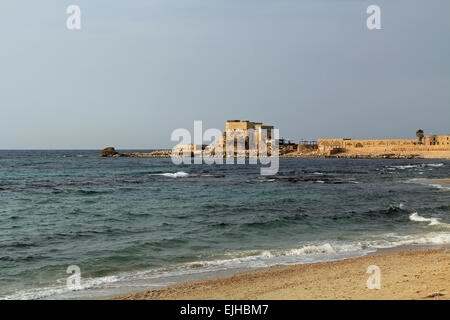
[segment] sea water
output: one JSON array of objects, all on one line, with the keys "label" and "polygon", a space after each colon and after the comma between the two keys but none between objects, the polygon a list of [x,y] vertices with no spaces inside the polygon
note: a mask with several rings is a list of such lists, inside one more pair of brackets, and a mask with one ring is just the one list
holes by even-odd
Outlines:
[{"label": "sea water", "polygon": [[[274,176],[261,176],[258,165],[173,165],[170,158],[98,158],[99,151],[0,151],[0,299],[57,299],[104,298],[135,291],[153,289],[184,281],[208,278],[277,265],[325,261],[365,255],[378,249],[402,246],[446,245],[450,243],[450,185],[436,182],[431,179],[450,177],[450,160],[364,159],[280,159],[280,172]],[[76,289],[66,286],[67,268],[74,265],[81,269],[81,284]]]}]

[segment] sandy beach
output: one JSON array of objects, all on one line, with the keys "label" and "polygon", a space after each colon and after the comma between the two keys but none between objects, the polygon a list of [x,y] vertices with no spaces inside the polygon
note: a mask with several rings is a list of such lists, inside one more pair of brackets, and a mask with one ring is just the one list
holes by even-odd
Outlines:
[{"label": "sandy beach", "polygon": [[434,179],[434,181],[444,183],[450,184],[450,178],[446,178],[448,179]]},{"label": "sandy beach", "polygon": [[[197,299],[201,300],[212,299],[315,299],[450,299],[450,250],[446,249],[395,252],[329,262],[277,267],[262,271],[203,281],[185,283],[158,290],[141,292],[116,298],[136,300],[141,299],[149,300],[180,299]],[[370,265],[377,265],[381,271],[381,289],[368,289],[366,283],[371,274],[365,273]]]}]

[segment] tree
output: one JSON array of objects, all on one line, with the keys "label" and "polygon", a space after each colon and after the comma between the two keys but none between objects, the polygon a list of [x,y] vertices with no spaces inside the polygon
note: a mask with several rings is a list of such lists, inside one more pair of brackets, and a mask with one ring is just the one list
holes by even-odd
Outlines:
[{"label": "tree", "polygon": [[422,144],[422,141],[424,137],[424,131],[421,129],[420,129],[416,131],[416,136],[419,140],[419,143]]}]

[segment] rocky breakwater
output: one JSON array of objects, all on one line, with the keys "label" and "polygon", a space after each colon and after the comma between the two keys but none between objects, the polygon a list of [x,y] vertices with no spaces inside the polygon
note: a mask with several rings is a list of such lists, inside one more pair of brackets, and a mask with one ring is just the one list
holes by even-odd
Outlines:
[{"label": "rocky breakwater", "polygon": [[114,147],[110,147],[103,149],[100,153],[100,157],[146,157],[163,158],[170,157],[171,155],[171,150],[157,150],[149,153],[137,152],[117,152]]}]

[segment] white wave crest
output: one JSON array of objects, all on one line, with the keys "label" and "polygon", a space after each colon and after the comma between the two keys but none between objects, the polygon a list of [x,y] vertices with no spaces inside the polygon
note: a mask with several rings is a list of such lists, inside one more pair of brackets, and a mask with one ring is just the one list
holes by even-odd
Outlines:
[{"label": "white wave crest", "polygon": [[433,167],[441,167],[445,165],[442,163],[438,163],[436,164],[427,164],[424,166]]},{"label": "white wave crest", "polygon": [[325,244],[316,246],[314,245],[307,246],[300,248],[296,249],[292,249],[281,252],[279,252],[283,255],[291,256],[295,256],[309,254],[321,254],[334,253],[336,252],[334,248],[328,243]]},{"label": "white wave crest", "polygon": [[[95,278],[82,279],[80,287],[75,289],[70,288],[65,285],[60,285],[52,287],[38,288],[31,289],[20,291],[14,294],[6,296],[0,297],[0,300],[33,300],[44,299],[53,296],[60,295],[75,291],[81,291],[89,289],[94,288],[107,284],[116,282],[122,280],[117,276],[107,276],[103,277]],[[64,283],[66,279],[61,279],[56,282]]]},{"label": "white wave crest", "polygon": [[427,218],[420,216],[416,211],[409,216],[409,218],[411,221],[420,222],[429,222],[429,224],[430,226],[443,224],[445,223],[440,222],[440,219],[438,218]]},{"label": "white wave crest", "polygon": [[167,177],[176,178],[188,177],[189,175],[190,174],[183,171],[178,171],[180,172],[172,173],[166,173],[150,174],[152,175],[156,175],[163,176]]},{"label": "white wave crest", "polygon": [[442,190],[450,190],[450,187],[439,184],[429,184],[429,186]]},{"label": "white wave crest", "polygon": [[406,180],[403,182],[408,183],[419,184],[434,188],[441,190],[450,190],[450,187],[445,183],[437,183],[436,180],[431,179],[417,178],[414,178]]},{"label": "white wave crest", "polygon": [[417,164],[399,165],[393,165],[389,167],[388,166],[388,170],[395,170],[397,169],[402,170],[418,168],[423,168],[427,167],[436,168],[444,166],[444,163],[432,163],[428,164]]},{"label": "white wave crest", "polygon": [[[295,264],[337,260],[345,258],[362,256],[371,252],[375,252],[378,248],[387,248],[405,245],[441,245],[450,243],[450,232],[433,232],[428,234],[412,235],[383,234],[371,239],[348,242],[324,242],[306,244],[300,247],[291,249],[251,250],[225,253],[219,257],[217,256],[210,260],[197,261],[142,271],[138,271],[97,278],[83,279],[81,291],[92,289],[106,290],[110,288],[120,288],[124,281],[133,281],[161,279],[167,279],[171,277],[199,274],[206,272],[211,272],[236,268],[252,268],[267,267],[277,265],[290,265]],[[17,292],[8,296],[0,296],[0,300],[7,299],[41,299],[63,295],[74,291],[64,287],[65,279],[61,279],[58,286],[31,289]],[[418,221],[433,222],[435,218],[423,218],[416,213],[411,215],[411,220]]]}]

